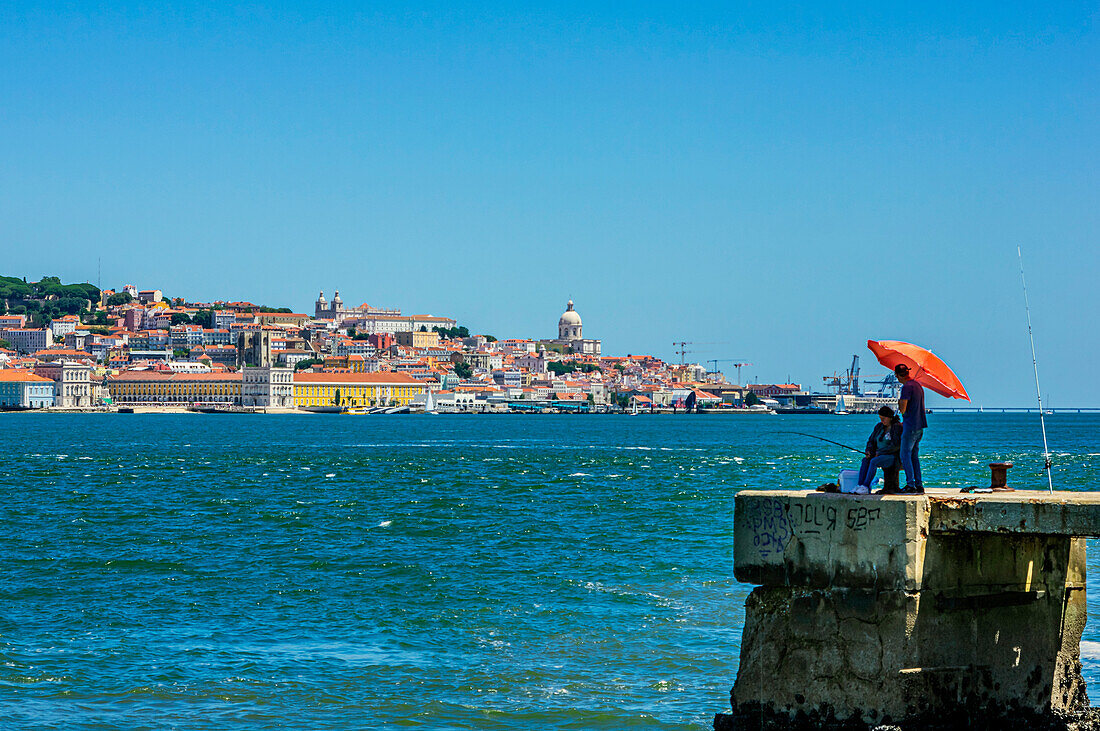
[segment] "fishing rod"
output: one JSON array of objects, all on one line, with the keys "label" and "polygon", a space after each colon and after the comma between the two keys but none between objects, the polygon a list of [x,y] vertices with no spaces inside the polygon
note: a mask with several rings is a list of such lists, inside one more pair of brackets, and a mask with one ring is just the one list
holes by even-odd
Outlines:
[{"label": "fishing rod", "polygon": [[1019,245],[1017,248],[1027,319],[1028,330],[1033,360],[1033,367],[1042,433],[1043,438],[1045,469],[1048,479],[1049,492],[1053,494],[1053,486],[1051,473],[1052,465],[1051,455],[1049,450],[1045,425],[1045,419],[1041,396],[1041,392],[1037,367],[1037,361],[1025,279],[1022,258],[1021,249]]},{"label": "fishing rod", "polygon": [[784,433],[800,435],[816,439],[849,449],[862,455],[866,454],[865,450],[852,447],[849,445],[841,443],[815,435],[811,434],[793,431],[787,431],[782,433]]}]

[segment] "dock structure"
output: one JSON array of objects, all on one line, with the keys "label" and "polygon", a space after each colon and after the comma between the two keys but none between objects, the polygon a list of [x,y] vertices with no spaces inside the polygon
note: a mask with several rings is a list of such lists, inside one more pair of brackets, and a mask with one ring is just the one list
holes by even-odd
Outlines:
[{"label": "dock structure", "polygon": [[738,671],[731,695],[732,712],[716,716],[715,729],[928,728],[1093,728],[1079,658],[1080,640],[1086,621],[1086,536],[1100,536],[1100,493],[1023,491],[979,494],[934,489],[924,496],[863,496],[794,490],[740,491],[735,500],[734,569],[737,580],[757,585],[748,597]]}]

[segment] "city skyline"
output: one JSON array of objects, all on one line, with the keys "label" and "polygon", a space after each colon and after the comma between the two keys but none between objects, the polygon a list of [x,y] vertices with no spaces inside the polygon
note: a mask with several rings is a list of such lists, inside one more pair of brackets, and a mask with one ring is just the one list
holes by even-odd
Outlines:
[{"label": "city skyline", "polygon": [[449,314],[478,331],[549,336],[553,316],[570,297],[608,353],[646,352],[674,361],[675,341],[728,343],[697,349],[696,359],[739,358],[756,364],[744,376],[815,384],[858,354],[867,367],[866,339],[908,339],[935,350],[961,375],[977,405],[1031,405],[1035,395],[1015,247],[1023,246],[1043,389],[1054,405],[1100,406],[1100,392],[1077,370],[1100,354],[1087,332],[1100,301],[1092,281],[1099,268],[1094,198],[1098,126],[1095,11],[1086,4],[919,8],[891,14],[871,6],[635,8],[627,12],[595,9],[382,8],[366,15],[343,7],[159,10],[125,3],[104,7],[26,3],[1,10],[6,99],[0,227],[8,274],[94,281],[100,257],[105,286],[132,282],[203,300],[231,292],[252,301],[306,308],[318,289],[339,287],[355,300]]}]

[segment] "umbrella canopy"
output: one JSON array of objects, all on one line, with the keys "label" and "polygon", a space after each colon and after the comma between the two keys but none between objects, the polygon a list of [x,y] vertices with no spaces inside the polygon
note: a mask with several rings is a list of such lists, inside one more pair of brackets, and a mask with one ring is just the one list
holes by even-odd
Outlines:
[{"label": "umbrella canopy", "polygon": [[960,380],[944,362],[929,350],[906,342],[885,340],[881,341],[868,340],[867,345],[882,365],[892,369],[899,364],[905,364],[909,368],[911,377],[920,384],[945,397],[970,400],[968,395]]}]

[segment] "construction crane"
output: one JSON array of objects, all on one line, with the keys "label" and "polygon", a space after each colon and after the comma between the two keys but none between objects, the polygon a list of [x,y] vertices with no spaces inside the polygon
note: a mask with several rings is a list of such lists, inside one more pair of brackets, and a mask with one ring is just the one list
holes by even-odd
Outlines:
[{"label": "construction crane", "polygon": [[740,361],[739,359],[710,359],[706,362],[713,364],[713,370],[710,372],[716,374],[719,372],[717,364],[721,362],[727,362],[732,363],[733,366],[737,368],[737,385],[740,385],[740,379],[741,367],[746,366],[753,365],[753,363]]},{"label": "construction crane", "polygon": [[694,351],[686,350],[686,345],[695,344],[690,341],[678,341],[673,343],[674,346],[679,346],[679,349],[673,352],[680,356],[681,366],[685,365],[685,355]]},{"label": "construction crane", "polygon": [[677,341],[676,341],[672,343],[675,346],[679,346],[679,349],[674,351],[674,353],[680,356],[681,366],[685,365],[685,355],[696,351],[686,349],[686,345],[693,345],[697,346],[706,345],[721,345],[726,343],[724,341],[712,342]]}]

